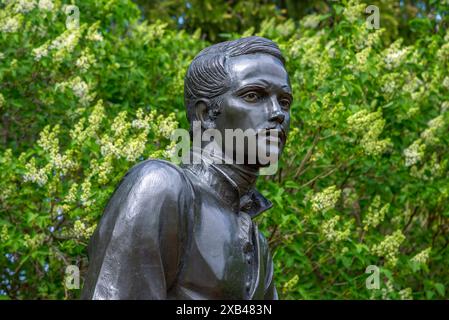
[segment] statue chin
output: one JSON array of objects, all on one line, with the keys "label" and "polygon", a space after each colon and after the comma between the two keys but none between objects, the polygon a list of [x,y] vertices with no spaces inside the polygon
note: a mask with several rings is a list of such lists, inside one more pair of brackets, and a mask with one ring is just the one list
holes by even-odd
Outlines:
[{"label": "statue chin", "polygon": [[272,139],[268,137],[263,141],[258,142],[258,149],[257,160],[259,167],[267,167],[279,161],[282,151],[282,146],[283,148],[282,142],[278,139]]},{"label": "statue chin", "polygon": [[262,168],[268,167],[278,161],[281,154],[281,150],[277,147],[271,147],[269,150],[265,148],[261,150],[260,149],[260,154],[255,154],[248,155],[250,154],[245,154],[245,161],[244,165],[250,166],[254,166]]}]

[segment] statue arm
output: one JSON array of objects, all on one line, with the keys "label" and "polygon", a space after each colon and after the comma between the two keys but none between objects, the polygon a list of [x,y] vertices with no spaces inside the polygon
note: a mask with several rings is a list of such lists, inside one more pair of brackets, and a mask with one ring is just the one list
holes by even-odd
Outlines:
[{"label": "statue arm", "polygon": [[183,219],[190,203],[188,199],[189,195],[184,178],[178,169],[163,161],[150,160],[141,163],[132,168],[122,180],[109,201],[98,227],[91,240],[89,247],[89,269],[83,292],[83,298],[88,299],[166,299],[168,290],[175,280],[181,260],[182,250],[182,239],[185,234]]},{"label": "statue arm", "polygon": [[266,287],[267,289],[266,288],[264,299],[267,300],[278,300],[278,296],[276,288],[274,284],[273,277],[273,265],[271,261],[269,268],[271,269],[268,283]]},{"label": "statue arm", "polygon": [[268,244],[264,236],[260,232],[260,237],[261,241],[260,241],[263,247],[265,260],[265,285],[264,300],[278,300],[278,296],[276,288],[274,282],[274,269],[272,257],[269,249]]}]

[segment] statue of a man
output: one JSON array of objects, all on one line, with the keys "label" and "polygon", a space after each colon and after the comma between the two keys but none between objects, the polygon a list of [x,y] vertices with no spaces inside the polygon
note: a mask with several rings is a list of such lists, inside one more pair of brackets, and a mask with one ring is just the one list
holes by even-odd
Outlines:
[{"label": "statue of a man", "polygon": [[[201,161],[178,166],[166,161],[151,159],[135,165],[123,178],[110,200],[89,245],[90,264],[82,295],[83,299],[278,299],[273,279],[273,265],[267,242],[252,219],[273,205],[254,188],[260,169],[266,165],[258,156],[256,161],[249,162],[248,142],[240,152],[225,147],[219,157],[228,156],[234,160],[243,154],[244,163],[220,163],[212,160],[220,153],[201,155]],[[253,130],[257,132],[257,148],[264,149],[271,141],[271,153],[280,154],[285,144],[290,120],[289,108],[292,101],[291,88],[281,52],[273,41],[259,37],[249,37],[216,44],[201,51],[192,61],[185,78],[185,102],[189,121],[200,123],[201,133],[212,128],[226,137],[225,131],[230,129]],[[210,142],[202,141],[200,151],[206,148]],[[191,155],[199,152],[193,148]],[[260,132],[269,132],[264,137]]]}]

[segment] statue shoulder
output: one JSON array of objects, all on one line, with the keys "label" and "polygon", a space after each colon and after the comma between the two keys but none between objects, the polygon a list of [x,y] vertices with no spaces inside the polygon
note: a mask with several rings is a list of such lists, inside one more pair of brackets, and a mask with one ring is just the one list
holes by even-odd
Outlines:
[{"label": "statue shoulder", "polygon": [[[191,202],[193,194],[184,174],[183,170],[170,162],[161,160],[149,159],[134,165],[125,175],[117,186],[104,211],[94,238],[108,239],[116,224],[124,224],[128,226],[136,226],[136,228],[145,226],[145,230],[151,230],[148,226],[151,225],[155,226],[159,224],[160,220],[167,221],[177,221],[181,216],[185,216],[185,212]],[[146,235],[146,231],[139,233],[135,233],[131,236]],[[159,231],[160,227],[155,227]]]},{"label": "statue shoulder", "polygon": [[[96,230],[89,243],[89,271],[86,282],[83,297],[98,299],[102,298],[113,299],[160,298],[166,295],[165,290],[175,279],[183,250],[183,238],[187,231],[188,211],[191,205],[191,199],[192,195],[182,169],[171,163],[166,161],[150,159],[139,163],[132,167],[122,179],[108,203]],[[131,286],[134,291],[130,291]]]},{"label": "statue shoulder", "polygon": [[106,207],[103,214],[102,220],[107,221],[116,221],[116,219],[134,219],[138,217],[145,217],[150,216],[156,219],[157,217],[166,216],[164,219],[168,219],[170,215],[182,214],[192,201],[194,197],[193,190],[183,170],[174,164],[167,161],[154,159],[150,159],[141,162],[133,166],[124,176],[117,186]]},{"label": "statue shoulder", "polygon": [[134,193],[142,194],[146,197],[153,195],[171,194],[174,195],[178,194],[188,187],[187,179],[183,170],[173,163],[164,160],[154,159],[150,159],[141,162],[132,167],[125,175],[123,179],[123,182],[131,187]]}]

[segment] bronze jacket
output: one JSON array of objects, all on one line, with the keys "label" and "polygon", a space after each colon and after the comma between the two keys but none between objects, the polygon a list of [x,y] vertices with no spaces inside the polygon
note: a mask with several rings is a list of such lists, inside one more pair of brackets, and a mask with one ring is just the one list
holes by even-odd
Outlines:
[{"label": "bronze jacket", "polygon": [[244,197],[240,197],[234,183],[213,165],[189,165],[181,167],[162,160],[147,160],[136,165],[125,175],[109,201],[102,218],[89,244],[89,267],[82,294],[82,299],[278,299],[273,282],[273,266],[266,239],[258,230],[252,218],[271,207],[271,203],[253,188]]}]

